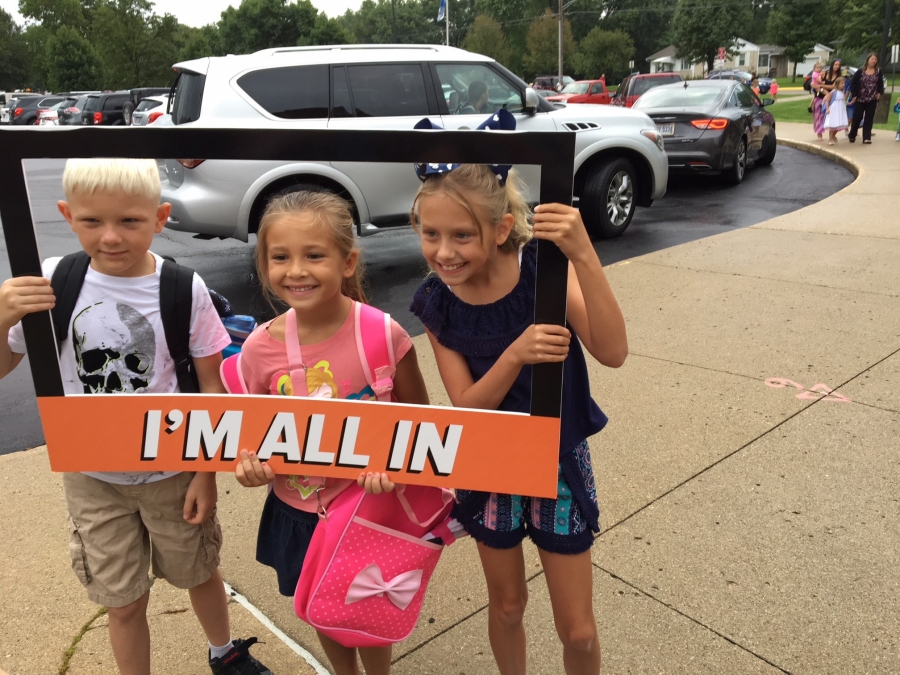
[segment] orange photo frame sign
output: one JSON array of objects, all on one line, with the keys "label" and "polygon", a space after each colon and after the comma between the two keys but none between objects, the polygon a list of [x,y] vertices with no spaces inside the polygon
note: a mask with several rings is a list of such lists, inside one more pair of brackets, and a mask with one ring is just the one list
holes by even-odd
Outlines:
[{"label": "orange photo frame sign", "polygon": [[256,451],[276,472],[355,479],[361,471],[387,471],[394,482],[555,497],[557,487],[556,458],[559,434],[559,419],[454,408],[275,396],[181,395],[133,395],[42,397],[38,401],[48,447],[66,450],[49,454],[53,471],[233,471],[241,449]]},{"label": "orange photo frame sign", "polygon": [[[29,361],[53,471],[233,471],[239,449],[257,450],[279,472],[354,479],[362,471],[389,471],[395,482],[552,497],[556,495],[561,405],[562,363],[533,366],[531,415],[390,403],[275,397],[177,394],[95,395],[64,396],[55,336],[49,312],[27,315],[23,321]],[[41,276],[41,264],[22,161],[29,158],[110,157],[182,157],[290,161],[413,162],[534,164],[541,166],[540,202],[572,202],[575,139],[572,132],[399,131],[77,128],[49,132],[28,128],[0,129],[0,176],[0,214],[13,276]],[[555,244],[539,241],[534,322],[565,325],[567,261]]]}]

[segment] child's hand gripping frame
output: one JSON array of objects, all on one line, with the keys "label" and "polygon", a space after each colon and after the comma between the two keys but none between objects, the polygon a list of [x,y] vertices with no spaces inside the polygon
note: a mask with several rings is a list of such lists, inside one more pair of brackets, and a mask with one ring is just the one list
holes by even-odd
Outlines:
[{"label": "child's hand gripping frame", "polygon": [[[563,363],[534,365],[531,415],[389,403],[262,396],[186,395],[64,395],[54,333],[48,311],[26,316],[23,322],[31,369],[52,467],[56,471],[115,471],[156,470],[233,471],[239,449],[255,449],[277,472],[355,478],[364,470],[394,472],[394,482],[555,497]],[[445,162],[531,164],[541,166],[540,202],[572,203],[575,137],[571,132],[532,132],[277,130],[170,128],[69,128],[54,130],[0,129],[0,214],[13,276],[41,276],[41,261],[21,160],[33,158],[106,157],[199,157],[210,159],[370,162]],[[535,322],[564,325],[566,312],[567,260],[553,243],[540,241],[538,251]]]}]

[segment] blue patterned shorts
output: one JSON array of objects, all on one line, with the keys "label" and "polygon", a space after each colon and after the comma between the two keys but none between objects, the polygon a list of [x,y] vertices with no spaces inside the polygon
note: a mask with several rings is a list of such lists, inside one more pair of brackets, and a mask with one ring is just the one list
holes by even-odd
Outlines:
[{"label": "blue patterned shorts", "polygon": [[[462,523],[467,532],[476,540],[492,548],[503,549],[515,548],[528,535],[539,548],[550,552],[573,554],[582,553],[590,548],[594,538],[588,521],[585,517],[559,467],[558,480],[558,494],[556,499],[492,493],[483,508],[470,520]],[[588,497],[597,505],[596,487],[591,462],[588,441],[583,441],[573,451]],[[459,490],[456,498],[462,502],[470,495],[469,491]]]}]

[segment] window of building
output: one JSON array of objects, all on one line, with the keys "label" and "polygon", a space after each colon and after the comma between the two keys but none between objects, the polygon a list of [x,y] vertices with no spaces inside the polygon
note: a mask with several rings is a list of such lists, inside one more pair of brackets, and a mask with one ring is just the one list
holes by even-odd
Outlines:
[{"label": "window of building", "polygon": [[238,79],[237,84],[259,105],[269,113],[283,119],[296,119],[327,118],[329,99],[328,66],[324,65],[304,66],[262,69],[245,74]]},{"label": "window of building", "polygon": [[738,61],[738,66],[742,66],[746,65],[746,55],[742,52],[739,56]]},{"label": "window of building", "polygon": [[769,64],[770,56],[768,53],[764,54],[760,53],[758,61],[758,69],[769,69]]}]

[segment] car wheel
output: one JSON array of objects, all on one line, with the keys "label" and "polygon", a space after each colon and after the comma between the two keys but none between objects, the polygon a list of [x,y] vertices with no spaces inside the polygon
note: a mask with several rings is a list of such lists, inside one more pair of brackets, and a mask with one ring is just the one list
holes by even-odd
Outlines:
[{"label": "car wheel", "polygon": [[579,203],[579,208],[587,229],[592,238],[612,238],[620,235],[626,230],[632,219],[636,208],[635,193],[635,172],[631,162],[623,158],[619,158],[610,162],[594,167],[586,177]]},{"label": "car wheel", "polygon": [[737,185],[741,183],[745,175],[747,159],[747,146],[745,138],[741,138],[736,152],[734,158],[732,167],[726,171],[723,175],[725,182],[731,185]]},{"label": "car wheel", "polygon": [[771,165],[775,157],[777,148],[776,134],[774,129],[771,129],[769,133],[764,140],[763,150],[760,156],[756,161],[757,166],[767,166]]}]

